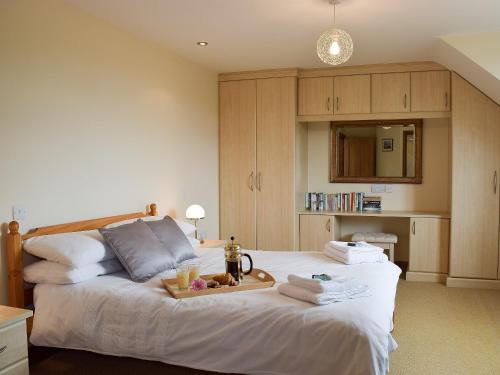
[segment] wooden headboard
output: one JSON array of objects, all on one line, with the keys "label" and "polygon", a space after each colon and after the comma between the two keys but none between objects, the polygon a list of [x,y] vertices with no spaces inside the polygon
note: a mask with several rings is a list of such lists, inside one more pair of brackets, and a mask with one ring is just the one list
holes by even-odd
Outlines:
[{"label": "wooden headboard", "polygon": [[[82,231],[98,229],[112,223],[124,220],[157,215],[157,205],[153,203],[148,205],[147,212],[139,212],[100,218],[63,224],[42,227],[34,229],[23,235],[19,233],[19,224],[15,221],[9,222],[6,244],[6,250],[8,271],[9,305],[13,307],[24,308],[31,308],[33,303],[33,286],[25,288],[23,278],[23,241],[30,238],[43,235]],[[29,330],[31,327],[31,323],[29,320],[28,324]]]}]

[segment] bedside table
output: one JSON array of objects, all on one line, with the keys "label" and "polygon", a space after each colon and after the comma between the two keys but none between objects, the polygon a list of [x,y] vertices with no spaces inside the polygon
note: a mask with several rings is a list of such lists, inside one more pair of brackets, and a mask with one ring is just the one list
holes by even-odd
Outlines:
[{"label": "bedside table", "polygon": [[29,375],[29,370],[27,344],[27,340],[26,319],[32,316],[33,312],[29,310],[15,308],[4,306],[0,306],[0,375]]},{"label": "bedside table", "polygon": [[200,248],[224,248],[226,244],[226,241],[224,240],[216,240],[206,239],[203,244],[201,244],[197,247]]}]

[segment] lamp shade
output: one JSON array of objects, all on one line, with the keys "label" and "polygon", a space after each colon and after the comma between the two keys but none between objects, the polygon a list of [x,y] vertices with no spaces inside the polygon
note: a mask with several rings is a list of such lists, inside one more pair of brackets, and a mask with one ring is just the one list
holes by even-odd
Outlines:
[{"label": "lamp shade", "polygon": [[191,219],[201,219],[205,217],[205,211],[202,206],[198,205],[199,204],[195,204],[190,206],[189,206],[186,211],[186,218]]}]

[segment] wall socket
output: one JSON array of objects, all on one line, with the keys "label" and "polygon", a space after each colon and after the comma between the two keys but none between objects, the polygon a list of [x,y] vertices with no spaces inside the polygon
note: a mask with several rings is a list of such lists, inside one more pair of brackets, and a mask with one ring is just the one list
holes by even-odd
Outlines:
[{"label": "wall socket", "polygon": [[393,191],[393,185],[389,184],[372,184],[371,187],[371,192],[374,193],[392,193]]},{"label": "wall socket", "polygon": [[13,205],[12,208],[12,216],[13,220],[20,221],[25,220],[27,216],[27,208],[23,205]]}]

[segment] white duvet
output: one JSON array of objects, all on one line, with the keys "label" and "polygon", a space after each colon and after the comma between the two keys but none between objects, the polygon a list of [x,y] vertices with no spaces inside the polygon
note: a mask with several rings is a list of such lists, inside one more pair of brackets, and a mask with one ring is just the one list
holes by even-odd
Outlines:
[{"label": "white duvet", "polygon": [[[249,251],[256,267],[269,271],[279,282],[285,282],[289,273],[330,273],[357,277],[369,286],[371,296],[323,306],[317,306],[281,295],[273,288],[176,300],[170,297],[161,285],[161,278],[175,276],[172,271],[166,272],[143,284],[131,282],[125,273],[102,276],[75,285],[60,285],[38,284],[35,289],[35,302],[36,310],[33,329],[30,340],[35,345],[87,350],[100,353],[161,361],[166,363],[219,372],[255,374],[307,374],[353,375],[386,374],[389,366],[389,355],[397,346],[391,335],[395,295],[400,269],[391,262],[347,266],[336,262],[320,253],[308,252],[265,252]],[[224,272],[224,263],[222,249],[199,250],[202,273]]]}]

